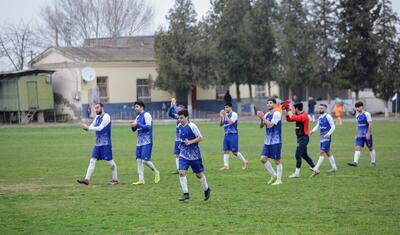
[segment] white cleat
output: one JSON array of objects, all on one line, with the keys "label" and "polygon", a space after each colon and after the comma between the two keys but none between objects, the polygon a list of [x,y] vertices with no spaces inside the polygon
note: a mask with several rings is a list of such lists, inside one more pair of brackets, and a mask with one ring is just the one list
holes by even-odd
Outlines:
[{"label": "white cleat", "polygon": [[301,176],[298,174],[294,173],[290,175],[287,177],[292,179],[293,178],[298,178]]}]

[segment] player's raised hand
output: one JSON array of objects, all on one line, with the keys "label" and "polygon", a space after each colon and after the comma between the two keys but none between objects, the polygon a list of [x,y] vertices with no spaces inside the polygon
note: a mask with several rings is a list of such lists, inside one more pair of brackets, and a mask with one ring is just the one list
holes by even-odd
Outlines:
[{"label": "player's raised hand", "polygon": [[80,124],[82,125],[80,125],[83,130],[88,131],[89,126],[87,124],[83,123]]},{"label": "player's raised hand", "polygon": [[130,126],[134,128],[134,126],[135,128],[137,124],[135,120],[131,120],[133,121],[130,121]]},{"label": "player's raised hand", "polygon": [[172,105],[176,104],[176,100],[173,96],[173,98],[171,98],[171,105]]},{"label": "player's raised hand", "polygon": [[222,109],[219,114],[220,114],[220,117],[223,118],[227,115],[226,114],[225,110]]},{"label": "player's raised hand", "polygon": [[263,119],[264,115],[265,114],[261,111],[259,111],[258,110],[257,115],[260,119]]}]

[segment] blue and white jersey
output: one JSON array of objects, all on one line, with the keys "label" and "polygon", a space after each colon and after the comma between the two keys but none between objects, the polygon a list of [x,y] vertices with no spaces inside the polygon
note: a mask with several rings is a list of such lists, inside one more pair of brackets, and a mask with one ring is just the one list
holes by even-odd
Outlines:
[{"label": "blue and white jersey", "polygon": [[202,136],[198,128],[194,123],[190,122],[184,126],[180,124],[178,126],[178,131],[179,137],[181,142],[179,147],[180,149],[180,154],[179,156],[187,160],[194,160],[201,159],[201,155],[200,150],[198,143],[196,143],[189,145],[187,145],[183,142],[187,139],[192,140],[199,137],[202,138]]},{"label": "blue and white jersey", "polygon": [[[331,135],[335,129],[335,126],[334,121],[331,115],[326,113],[322,114],[324,115],[319,116],[317,124],[313,129],[312,131],[315,132],[319,127],[320,131],[320,142],[331,141]],[[329,138],[325,138],[323,137],[327,134],[329,134]]]},{"label": "blue and white jersey", "polygon": [[141,146],[149,144],[152,144],[152,119],[151,115],[147,112],[144,111],[137,116],[135,120],[136,120],[136,127],[131,129],[133,132],[137,130],[138,131],[137,146]]},{"label": "blue and white jersey", "polygon": [[282,127],[281,114],[279,111],[274,111],[273,113],[269,112],[264,115],[264,118],[273,123],[274,123],[274,127],[270,127],[266,126],[266,134],[264,144],[267,145],[279,144],[282,142],[281,137],[281,131]]},{"label": "blue and white jersey", "polygon": [[[227,118],[226,118],[223,119],[223,123],[225,134],[225,135],[234,134],[238,134],[238,117],[237,113],[232,111],[233,112],[227,113]],[[227,119],[228,118],[232,120],[233,122],[233,124],[229,124],[229,123]]]},{"label": "blue and white jersey", "polygon": [[111,119],[109,115],[110,114],[105,113],[102,115],[97,115],[89,127],[88,130],[92,131],[96,131],[96,141],[95,146],[104,146],[111,145]]},{"label": "blue and white jersey", "polygon": [[178,117],[177,113],[179,112],[179,108],[174,104],[168,109],[168,116],[176,120],[176,134],[175,141],[180,141],[179,136],[178,130],[178,126],[180,123],[178,119]]},{"label": "blue and white jersey", "polygon": [[371,114],[370,113],[365,111],[366,112],[360,113],[362,114],[357,113],[356,116],[358,130],[357,131],[357,138],[360,138],[365,137],[368,131],[369,126],[369,122],[372,122]]}]

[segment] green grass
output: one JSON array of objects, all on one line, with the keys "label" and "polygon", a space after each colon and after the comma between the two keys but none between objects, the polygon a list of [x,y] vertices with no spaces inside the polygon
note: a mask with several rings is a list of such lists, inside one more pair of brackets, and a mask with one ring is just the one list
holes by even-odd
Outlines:
[{"label": "green grass", "polygon": [[[97,163],[91,186],[80,185],[75,182],[85,174],[94,140],[94,133],[86,133],[77,127],[21,128],[0,129],[0,234],[217,234],[398,234],[400,217],[400,162],[399,158],[400,142],[400,122],[375,122],[374,127],[374,142],[377,154],[377,169],[369,168],[369,154],[364,149],[358,168],[350,168],[345,164],[353,158],[354,132],[354,123],[345,123],[335,131],[332,147],[339,169],[333,176],[324,172],[330,168],[327,160],[323,163],[321,176],[309,179],[310,171],[303,161],[302,178],[291,180],[286,178],[294,169],[295,162],[294,157],[295,144],[294,124],[284,123],[283,147],[284,184],[276,187],[265,185],[269,177],[259,161],[265,131],[259,129],[256,123],[240,123],[240,150],[250,162],[248,170],[241,170],[239,160],[231,158],[231,170],[226,172],[217,171],[222,165],[222,130],[214,124],[198,124],[206,140],[200,144],[208,182],[213,191],[209,202],[203,202],[203,194],[200,184],[193,174],[187,175],[191,198],[189,203],[178,203],[181,192],[178,176],[170,174],[175,166],[172,150],[175,130],[173,125],[154,127],[153,161],[161,172],[161,182],[157,186],[153,182],[153,174],[146,168],[146,185],[134,187],[131,182],[137,179],[136,161],[134,155],[136,137],[127,126],[113,126],[113,156],[117,164],[121,184],[117,186],[108,185],[111,175],[108,165],[102,161]],[[319,142],[317,134],[310,139],[309,152],[315,162],[318,156]]]}]

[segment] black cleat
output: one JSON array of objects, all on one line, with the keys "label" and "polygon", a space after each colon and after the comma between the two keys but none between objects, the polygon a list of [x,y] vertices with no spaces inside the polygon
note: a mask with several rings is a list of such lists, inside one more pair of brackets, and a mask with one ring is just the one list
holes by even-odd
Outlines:
[{"label": "black cleat", "polygon": [[189,200],[189,193],[184,193],[180,199],[178,200],[184,202],[185,202]]},{"label": "black cleat", "polygon": [[89,185],[89,180],[85,179],[78,179],[77,182],[81,184]]},{"label": "black cleat", "polygon": [[210,198],[210,194],[211,190],[209,187],[205,192],[204,190],[204,194],[205,196],[204,201],[206,201]]},{"label": "black cleat", "polygon": [[358,163],[354,162],[350,162],[346,164],[353,167],[357,167],[358,165]]}]

